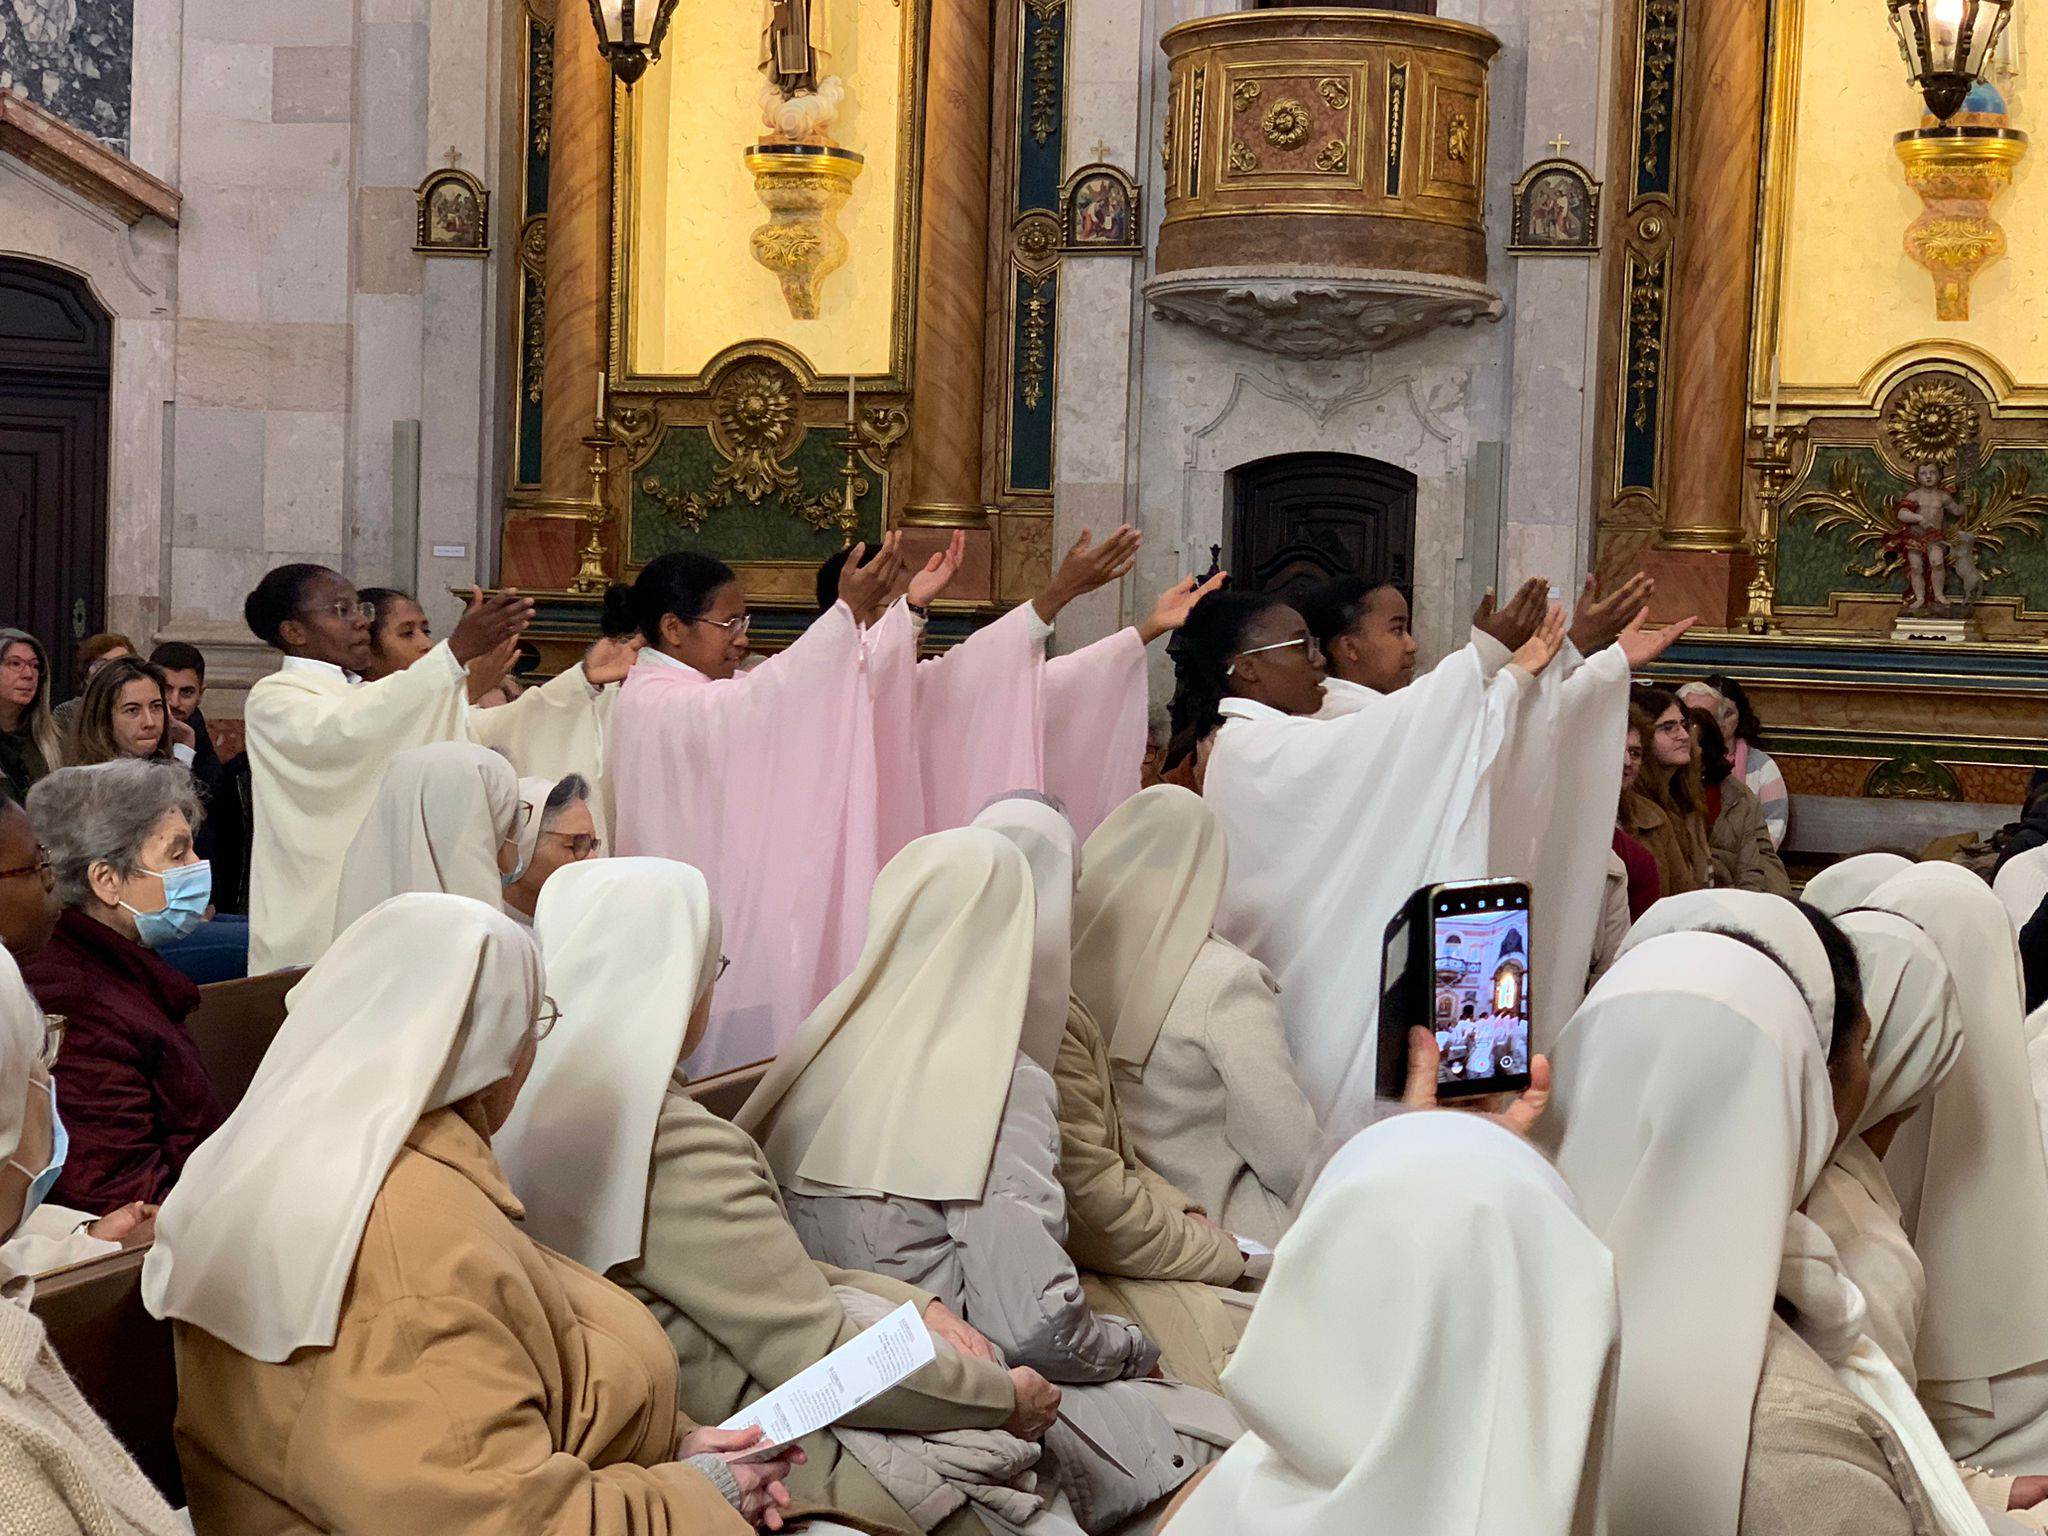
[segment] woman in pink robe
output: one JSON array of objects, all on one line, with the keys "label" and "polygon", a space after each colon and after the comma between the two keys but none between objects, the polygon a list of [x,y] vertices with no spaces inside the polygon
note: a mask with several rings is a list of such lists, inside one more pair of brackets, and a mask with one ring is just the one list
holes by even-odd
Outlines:
[{"label": "woman in pink robe", "polygon": [[745,672],[748,620],[744,590],[729,567],[700,553],[667,554],[648,564],[631,587],[615,586],[606,594],[606,630],[637,627],[647,644],[623,685],[612,715],[611,767],[617,852],[675,858],[701,869],[725,918],[730,972],[721,983],[708,1031],[688,1067],[694,1078],[771,1057],[859,957],[869,891],[882,864],[875,710],[859,628],[849,604],[883,603],[903,572],[892,535],[875,561],[847,572],[840,600],[787,649]]},{"label": "woman in pink robe", "polygon": [[937,657],[916,664],[925,606],[950,581],[964,551],[963,535],[926,564],[904,601],[895,604],[870,627],[867,642],[884,776],[886,849],[892,853],[916,836],[968,824],[992,797],[1025,787],[1056,797],[1083,838],[1140,786],[1148,723],[1147,646],[1183,623],[1196,602],[1223,581],[1221,574],[1200,585],[1189,577],[1162,594],[1148,618],[1066,656],[1045,656],[1055,617],[1068,603],[1123,577],[1134,564],[1140,535],[1124,526],[1097,545],[1083,532],[1043,592]]}]

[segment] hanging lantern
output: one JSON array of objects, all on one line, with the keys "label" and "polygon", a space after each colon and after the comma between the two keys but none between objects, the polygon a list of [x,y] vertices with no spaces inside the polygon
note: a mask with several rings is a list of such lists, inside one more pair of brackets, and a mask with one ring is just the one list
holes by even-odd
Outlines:
[{"label": "hanging lantern", "polygon": [[1921,91],[1929,113],[1938,121],[1945,122],[1959,111],[1974,85],[1983,80],[1992,52],[2010,19],[2013,0],[1888,0],[1889,19],[1909,69],[1909,77]]},{"label": "hanging lantern", "polygon": [[649,64],[657,60],[678,0],[588,0],[598,34],[600,53],[607,59],[617,79],[630,88],[644,74]]}]

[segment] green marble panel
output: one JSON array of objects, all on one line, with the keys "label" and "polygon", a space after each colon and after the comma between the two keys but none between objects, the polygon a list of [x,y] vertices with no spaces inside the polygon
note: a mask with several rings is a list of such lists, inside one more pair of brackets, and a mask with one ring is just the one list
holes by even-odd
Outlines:
[{"label": "green marble panel", "polygon": [[[705,495],[725,462],[706,427],[670,426],[653,455],[632,474],[630,560],[637,567],[669,551],[696,550],[732,563],[766,561],[822,561],[842,545],[837,528],[816,529],[800,517],[790,502],[841,492],[844,455],[834,444],[838,433],[811,430],[786,461],[801,477],[794,499],[772,491],[755,505],[736,490],[725,504],[709,512],[700,528],[691,531],[665,510],[662,497],[692,492]],[[862,466],[867,493],[859,498],[859,540],[879,538],[886,501],[886,477]]]},{"label": "green marble panel", "polygon": [[[1859,572],[1878,560],[1881,546],[1873,537],[1857,542],[1858,530],[1881,531],[1894,527],[1891,510],[1912,482],[1888,468],[1873,448],[1861,446],[1821,446],[1806,477],[1786,498],[1777,538],[1776,602],[1782,607],[1825,608],[1834,593],[1904,594],[1905,583],[1899,571],[1873,577]],[[1978,530],[1980,564],[1986,568],[1985,597],[2023,597],[2027,611],[2048,611],[2048,468],[2048,448],[1999,449],[1953,487],[1967,510],[1960,526]],[[1860,518],[1822,530],[1821,525],[1846,502],[1860,509]],[[1820,492],[1835,492],[1833,505],[1807,499]],[[1951,591],[1960,587],[1952,573]]]}]

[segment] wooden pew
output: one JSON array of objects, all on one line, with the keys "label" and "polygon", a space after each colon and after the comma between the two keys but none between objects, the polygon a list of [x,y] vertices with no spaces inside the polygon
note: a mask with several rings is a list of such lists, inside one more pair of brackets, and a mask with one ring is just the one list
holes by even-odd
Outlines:
[{"label": "wooden pew", "polygon": [[171,1324],[153,1319],[143,1306],[139,1281],[146,1249],[110,1255],[52,1272],[37,1280],[31,1309],[46,1327],[51,1346],[82,1394],[175,1509],[186,1502],[173,1436],[177,1392]]},{"label": "wooden pew", "polygon": [[201,1003],[185,1021],[225,1109],[231,1112],[241,1100],[284,1019],[286,994],[306,972],[301,968],[201,986]]},{"label": "wooden pew", "polygon": [[688,1096],[702,1103],[721,1119],[732,1120],[773,1063],[771,1058],[727,1071],[690,1083],[686,1091]]}]

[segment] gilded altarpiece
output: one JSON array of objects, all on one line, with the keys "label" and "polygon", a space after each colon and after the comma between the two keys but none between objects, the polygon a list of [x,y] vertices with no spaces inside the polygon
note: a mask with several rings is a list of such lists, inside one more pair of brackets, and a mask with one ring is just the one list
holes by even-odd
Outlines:
[{"label": "gilded altarpiece", "polygon": [[[1748,685],[1793,793],[2012,803],[2048,751],[2038,723],[2048,698],[2048,409],[2048,199],[2020,181],[1998,210],[2010,244],[2006,257],[1977,278],[1966,321],[1937,319],[1932,284],[1905,251],[1905,230],[1923,210],[1893,150],[1894,135],[1923,124],[1882,17],[1856,0],[1779,0],[1773,7],[1748,378],[1742,530],[1753,565],[1746,615],[1725,633],[1698,635],[1659,670],[1674,677],[1725,669]],[[1663,211],[1641,197],[1625,218],[1625,362],[1608,379],[1614,425],[1611,498],[1601,513],[1603,565],[1656,538],[1662,516],[1658,340],[1687,295],[1659,288],[1657,251],[1642,230]],[[2048,56],[2048,12],[2021,7],[2013,24],[2019,47],[1995,66],[2001,125],[2032,127],[2024,59]],[[1636,124],[1642,130],[1654,92],[1638,91]],[[1646,23],[1642,61],[1646,81],[1656,52]]]},{"label": "gilded altarpiece", "polygon": [[753,235],[768,219],[744,154],[765,136],[758,70],[762,9],[757,0],[712,0],[679,9],[662,59],[631,92],[614,92],[612,246],[606,350],[607,501],[622,575],[671,550],[702,549],[736,566],[758,605],[807,609],[818,562],[850,542],[875,539],[901,509],[903,496],[890,462],[907,428],[912,382],[927,0],[843,5],[833,15],[831,70],[845,80],[846,98],[832,133],[864,161],[837,221],[849,254],[819,285],[815,314],[798,317],[776,277],[749,253]]}]

